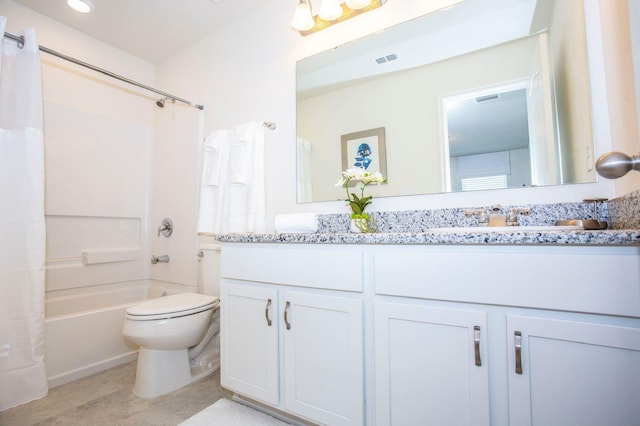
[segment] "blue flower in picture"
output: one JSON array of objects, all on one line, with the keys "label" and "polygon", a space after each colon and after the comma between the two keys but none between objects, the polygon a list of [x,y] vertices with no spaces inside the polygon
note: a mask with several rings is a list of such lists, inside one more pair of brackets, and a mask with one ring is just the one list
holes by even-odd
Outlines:
[{"label": "blue flower in picture", "polygon": [[365,142],[360,144],[358,148],[356,157],[355,158],[354,167],[362,168],[366,170],[368,168],[372,161],[370,157],[372,153],[371,146]]}]

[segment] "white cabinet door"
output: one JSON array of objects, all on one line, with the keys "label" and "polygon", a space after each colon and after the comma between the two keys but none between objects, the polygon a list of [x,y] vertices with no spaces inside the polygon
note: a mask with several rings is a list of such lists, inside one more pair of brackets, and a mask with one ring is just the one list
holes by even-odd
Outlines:
[{"label": "white cabinet door", "polygon": [[285,388],[283,393],[285,409],[314,421],[331,425],[363,425],[364,402],[363,385],[363,314],[362,301],[358,299],[290,290],[284,290],[282,300],[282,329],[284,344],[284,378]]},{"label": "white cabinet door", "polygon": [[278,384],[278,305],[277,292],[274,288],[259,287],[234,283],[223,280],[221,286],[221,384],[226,388],[264,402],[277,405],[279,401]]},{"label": "white cabinet door", "polygon": [[467,310],[447,309],[401,303],[375,302],[375,387],[376,425],[482,425],[489,426],[489,394],[487,356],[487,321],[485,312]]},{"label": "white cabinet door", "polygon": [[509,357],[509,406],[511,426],[564,426],[569,425],[592,426],[637,426],[640,422],[640,329],[607,325],[526,317],[507,316],[508,339],[512,352]]}]

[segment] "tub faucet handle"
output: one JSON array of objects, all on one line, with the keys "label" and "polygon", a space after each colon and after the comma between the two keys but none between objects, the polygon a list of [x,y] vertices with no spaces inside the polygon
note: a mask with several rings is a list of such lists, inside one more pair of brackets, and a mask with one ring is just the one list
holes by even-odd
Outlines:
[{"label": "tub faucet handle", "polygon": [[173,224],[171,219],[169,218],[164,218],[158,230],[157,234],[158,238],[161,234],[166,237],[170,237],[173,231]]}]

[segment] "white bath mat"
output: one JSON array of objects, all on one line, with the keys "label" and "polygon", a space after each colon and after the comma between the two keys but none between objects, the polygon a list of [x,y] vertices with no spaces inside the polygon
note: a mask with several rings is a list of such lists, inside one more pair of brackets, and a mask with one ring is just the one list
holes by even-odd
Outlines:
[{"label": "white bath mat", "polygon": [[223,398],[215,402],[215,403],[181,423],[177,426],[276,426],[288,425],[288,424],[268,415],[238,403]]}]

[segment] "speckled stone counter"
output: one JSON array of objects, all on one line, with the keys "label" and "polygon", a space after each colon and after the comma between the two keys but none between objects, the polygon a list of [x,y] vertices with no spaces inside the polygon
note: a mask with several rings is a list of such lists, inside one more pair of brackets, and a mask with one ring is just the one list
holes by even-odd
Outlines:
[{"label": "speckled stone counter", "polygon": [[363,234],[347,233],[281,234],[222,234],[216,237],[217,241],[226,242],[251,243],[292,243],[315,244],[405,244],[484,245],[488,244],[499,245],[597,245],[601,246],[640,245],[640,230],[570,231],[528,231],[521,229],[510,231],[486,232],[469,231],[467,227],[464,231],[456,232],[448,231],[444,233],[436,230],[412,233],[379,233]]},{"label": "speckled stone counter", "polygon": [[[503,212],[512,207],[526,207],[532,209],[529,215],[519,217],[520,226],[501,231],[472,230],[477,224],[477,218],[466,215],[466,211],[483,208],[488,210],[488,206],[476,207],[407,211],[371,212],[379,232],[368,234],[349,233],[349,214],[327,214],[318,216],[318,232],[311,234],[224,234],[216,236],[217,240],[223,242],[263,243],[344,244],[432,244],[455,245],[580,245],[619,246],[640,245],[640,190],[627,195],[598,205],[596,213],[597,219],[609,224],[609,230],[588,231],[582,230],[544,230],[527,230],[527,226],[553,225],[556,220],[581,219],[594,219],[594,204],[586,202],[561,203],[537,205],[502,206]],[[454,231],[451,227],[461,227],[460,231]],[[448,228],[445,233],[437,228]]]},{"label": "speckled stone counter", "polygon": [[611,227],[615,229],[640,229],[640,190],[639,190],[609,201],[608,206]]}]

